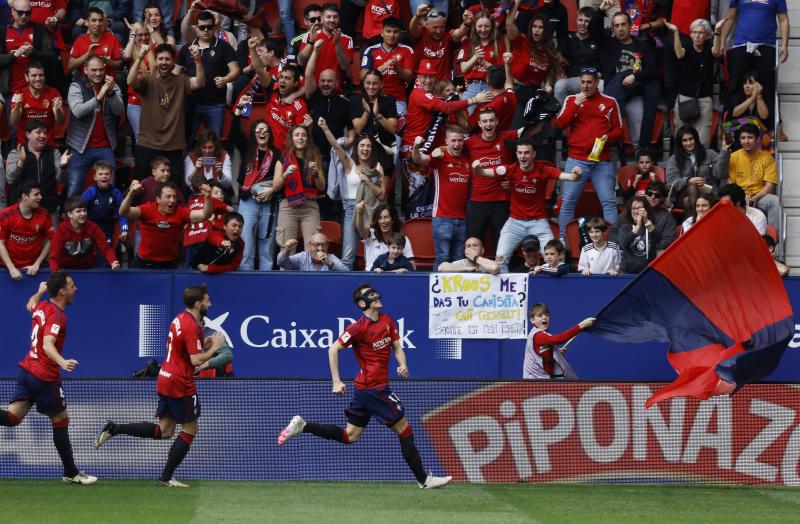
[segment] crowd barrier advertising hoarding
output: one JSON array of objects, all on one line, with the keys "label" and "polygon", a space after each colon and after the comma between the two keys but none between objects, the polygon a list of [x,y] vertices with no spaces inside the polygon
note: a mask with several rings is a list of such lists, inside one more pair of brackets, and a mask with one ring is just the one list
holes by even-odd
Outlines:
[{"label": "crowd barrier advertising hoarding", "polygon": [[[183,309],[181,295],[185,286],[205,282],[209,287],[213,305],[208,314],[210,325],[223,329],[235,353],[234,370],[238,377],[278,377],[329,378],[326,349],[352,320],[361,314],[350,299],[355,286],[366,281],[375,286],[384,296],[385,310],[396,319],[413,378],[520,379],[525,340],[428,339],[429,274],[383,275],[361,273],[317,274],[243,272],[209,276],[187,271],[169,272],[128,270],[119,272],[91,271],[73,273],[79,289],[74,304],[67,309],[68,321],[65,353],[81,363],[70,376],[77,378],[125,378],[152,358],[162,360],[169,321]],[[666,349],[663,344],[620,345],[583,333],[571,345],[566,356],[582,380],[671,380],[676,376],[666,360]],[[528,305],[543,301],[550,306],[552,331],[560,331],[597,312],[632,280],[628,277],[585,277],[573,275],[558,279],[545,276],[531,277],[528,286]],[[47,272],[35,278],[25,277],[22,282],[0,277],[0,324],[5,338],[0,358],[0,377],[15,378],[17,362],[23,358],[30,341],[30,316],[23,307]],[[800,381],[800,336],[796,336],[770,380],[790,382]],[[784,280],[795,309],[800,312],[800,280],[791,278]],[[346,352],[341,359],[343,377],[353,377],[358,369],[354,358]]]},{"label": "crowd barrier advertising hoarding", "polygon": [[[391,385],[405,408],[426,470],[465,482],[642,482],[800,485],[800,431],[796,385],[761,384],[745,386],[735,397],[717,397],[704,401],[677,398],[644,410],[644,400],[665,383],[642,382],[500,381],[396,381]],[[332,395],[328,381],[291,380],[209,379],[197,383],[202,410],[199,435],[176,475],[182,479],[414,481],[403,459],[394,433],[372,421],[359,441],[349,446],[303,434],[279,447],[275,438],[294,414],[301,414],[306,420],[344,425],[344,409],[350,398]],[[72,380],[63,382],[70,413],[70,434],[78,467],[101,478],[157,478],[165,461],[171,440],[156,441],[116,435],[97,451],[90,444],[106,418],[122,421],[151,420],[157,403],[153,380]],[[33,412],[16,428],[0,428],[0,473],[4,478],[61,477],[60,461],[51,443],[50,420]],[[14,381],[0,379],[0,395],[6,399],[13,391]]]}]

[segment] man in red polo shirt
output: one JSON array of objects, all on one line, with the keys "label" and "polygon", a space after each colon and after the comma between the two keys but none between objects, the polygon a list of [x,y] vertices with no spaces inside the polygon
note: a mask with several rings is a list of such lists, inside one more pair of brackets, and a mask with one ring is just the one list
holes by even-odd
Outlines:
[{"label": "man in red polo shirt", "polygon": [[91,55],[99,56],[103,60],[106,66],[106,74],[114,76],[117,69],[122,66],[122,52],[119,42],[112,32],[106,29],[105,15],[103,11],[96,7],[89,7],[87,15],[87,24],[88,32],[76,39],[71,49],[68,67],[69,72],[82,66]]},{"label": "man in red polo shirt", "polygon": [[436,79],[452,78],[453,46],[461,44],[462,40],[469,35],[470,27],[474,17],[473,13],[469,11],[464,11],[462,24],[456,29],[450,31],[446,31],[447,14],[439,9],[432,9],[430,5],[422,4],[418,8],[409,25],[409,34],[413,42],[416,58],[419,64],[424,60],[430,61],[434,69]]},{"label": "man in red polo shirt", "polygon": [[302,46],[298,58],[298,63],[304,68],[314,47],[314,43],[317,39],[321,39],[325,42],[320,49],[315,72],[315,80],[319,81],[319,76],[322,71],[329,69],[336,71],[339,80],[338,92],[343,92],[343,78],[349,77],[349,70],[353,57],[354,47],[352,37],[343,34],[339,28],[340,16],[338,4],[328,3],[323,5],[322,18],[322,29],[315,34],[309,33],[308,39]]},{"label": "man in red polo shirt", "polygon": [[265,118],[273,136],[273,146],[283,150],[289,129],[296,125],[303,124],[308,113],[307,101],[302,97],[291,96],[297,91],[300,77],[300,72],[297,66],[289,64],[285,66],[279,74],[277,83],[278,89],[272,95],[266,107],[266,114]]},{"label": "man in red polo shirt", "polygon": [[545,203],[546,184],[548,179],[575,181],[581,176],[581,167],[575,166],[570,173],[564,173],[547,163],[535,161],[536,152],[532,141],[523,139],[517,142],[516,151],[517,162],[508,166],[502,165],[488,169],[483,169],[479,159],[472,162],[476,175],[486,177],[504,177],[509,181],[511,192],[511,200],[510,215],[501,232],[497,250],[497,259],[501,266],[501,273],[507,273],[509,262],[514,251],[523,239],[530,234],[538,237],[542,246],[553,238],[546,212]]},{"label": "man in red polo shirt", "polygon": [[18,268],[25,269],[28,275],[33,276],[37,274],[40,267],[49,254],[52,235],[52,221],[47,210],[39,206],[42,196],[40,187],[35,184],[23,182],[19,188],[20,198],[18,203],[0,211],[0,265],[7,268],[12,279],[17,280],[22,279],[22,274]]},{"label": "man in red polo shirt", "polygon": [[9,121],[17,128],[17,143],[22,144],[26,143],[25,128],[28,122],[34,119],[40,119],[45,123],[48,133],[47,145],[55,148],[55,135],[54,131],[55,125],[63,123],[65,119],[65,113],[61,96],[55,88],[45,85],[45,70],[42,64],[36,61],[30,61],[26,69],[25,78],[27,85],[13,95]]},{"label": "man in red polo shirt", "polygon": [[155,202],[147,202],[138,206],[131,205],[134,195],[142,190],[141,182],[135,180],[131,183],[129,192],[122,201],[119,212],[129,220],[140,219],[141,240],[136,258],[138,267],[145,269],[175,269],[177,265],[184,226],[190,222],[195,223],[210,219],[213,213],[212,200],[210,196],[210,187],[204,183],[200,191],[205,198],[204,208],[191,211],[186,207],[177,205],[177,187],[169,182],[159,187]]},{"label": "man in red polo shirt", "polygon": [[437,148],[430,156],[419,151],[424,138],[420,136],[415,138],[412,157],[416,164],[431,167],[435,185],[435,195],[433,204],[432,225],[435,253],[434,269],[444,262],[452,262],[461,258],[466,237],[466,221],[467,197],[471,170],[469,160],[463,153],[464,145],[464,130],[458,126],[451,126],[446,129],[446,149]]}]

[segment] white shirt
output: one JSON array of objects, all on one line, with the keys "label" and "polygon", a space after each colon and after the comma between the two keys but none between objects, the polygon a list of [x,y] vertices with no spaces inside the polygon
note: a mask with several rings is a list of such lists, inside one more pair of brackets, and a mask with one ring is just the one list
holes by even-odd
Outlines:
[{"label": "white shirt", "polygon": [[[370,229],[370,234],[367,239],[363,240],[364,246],[365,267],[369,268],[373,267],[376,258],[381,255],[388,252],[388,245],[382,241],[379,241],[376,236],[374,229]],[[414,256],[410,241],[406,235],[405,240],[405,245],[403,250],[403,254],[407,259],[412,260]]]},{"label": "white shirt", "polygon": [[610,270],[619,271],[620,259],[620,253],[617,243],[609,241],[602,250],[598,250],[593,243],[589,243],[582,248],[578,265],[579,273],[588,268],[591,274],[596,275],[601,275],[608,274]]}]

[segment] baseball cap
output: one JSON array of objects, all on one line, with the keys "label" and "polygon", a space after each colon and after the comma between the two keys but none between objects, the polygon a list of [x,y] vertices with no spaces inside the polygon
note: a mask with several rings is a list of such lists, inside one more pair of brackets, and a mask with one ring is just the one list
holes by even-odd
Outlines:
[{"label": "baseball cap", "polygon": [[540,250],[540,243],[538,237],[534,235],[529,235],[524,237],[520,244],[523,251],[527,251],[532,250],[536,251]]},{"label": "baseball cap", "polygon": [[416,74],[431,75],[436,75],[438,72],[435,67],[432,61],[428,59],[424,59],[420,61],[417,69]]}]

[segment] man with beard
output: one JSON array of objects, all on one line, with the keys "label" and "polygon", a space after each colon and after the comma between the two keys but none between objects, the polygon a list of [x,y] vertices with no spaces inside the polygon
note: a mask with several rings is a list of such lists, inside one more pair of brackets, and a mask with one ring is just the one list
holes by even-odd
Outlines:
[{"label": "man with beard", "polygon": [[173,74],[176,52],[173,46],[166,44],[160,44],[155,48],[156,62],[154,70],[148,75],[142,75],[140,65],[142,58],[148,54],[149,46],[145,46],[130,68],[127,79],[128,85],[139,92],[141,96],[141,114],[140,133],[135,154],[136,178],[140,180],[146,176],[152,159],[156,156],[163,156],[169,159],[171,171],[171,180],[180,184],[184,160],[183,151],[186,147],[185,123],[186,119],[187,99],[190,93],[201,88],[206,82],[205,74],[198,46],[190,46],[189,50],[194,59],[196,74],[192,79],[183,73]]},{"label": "man with beard", "polygon": [[187,484],[180,482],[173,477],[174,472],[186,456],[198,430],[198,421],[201,410],[193,375],[194,369],[212,358],[226,340],[221,332],[204,339],[202,325],[205,316],[212,305],[206,285],[188,286],[183,293],[183,299],[186,309],[171,322],[167,342],[167,353],[158,375],[157,384],[158,404],[157,411],[158,423],[144,422],[122,424],[106,421],[93,444],[97,450],[114,435],[128,435],[140,438],[161,439],[171,438],[178,423],[182,429],[169,450],[167,462],[157,483],[162,487],[189,488]]},{"label": "man with beard", "polygon": [[315,80],[319,81],[320,72],[330,69],[336,72],[338,79],[337,92],[343,92],[343,78],[348,76],[349,68],[353,58],[354,49],[353,40],[350,36],[343,34],[339,26],[340,18],[339,6],[334,3],[327,3],[322,6],[321,30],[316,33],[309,31],[308,41],[304,43],[298,56],[298,63],[303,67],[308,61],[317,41],[322,40],[315,75]]},{"label": "man with beard", "polygon": [[141,241],[136,255],[138,267],[144,269],[175,269],[177,265],[184,226],[189,222],[196,223],[209,219],[213,212],[210,186],[203,184],[201,191],[205,199],[203,208],[191,211],[186,207],[177,205],[177,187],[170,182],[161,185],[157,193],[155,202],[147,202],[138,206],[131,205],[134,195],[143,190],[140,181],[134,180],[130,186],[130,190],[123,200],[119,212],[129,220],[140,219]]},{"label": "man with beard", "polygon": [[60,93],[55,88],[45,85],[45,67],[37,61],[30,61],[27,66],[24,77],[27,85],[13,94],[10,114],[9,118],[11,125],[16,126],[17,132],[17,144],[25,144],[25,130],[28,123],[34,119],[39,119],[44,123],[49,136],[47,144],[55,148],[55,137],[53,132],[56,124],[62,124],[65,119],[65,113]]},{"label": "man with beard", "polygon": [[273,145],[278,149],[284,149],[289,129],[296,125],[306,124],[311,125],[310,117],[306,122],[305,118],[308,113],[308,108],[305,98],[293,96],[297,91],[300,78],[300,71],[298,67],[293,65],[286,65],[279,74],[277,83],[278,89],[273,94],[266,107],[266,120],[273,138]]},{"label": "man with beard", "polygon": [[85,77],[70,84],[68,100],[72,117],[67,136],[67,141],[73,157],[68,173],[68,196],[80,195],[84,188],[84,181],[90,166],[97,161],[104,161],[113,167],[115,163],[114,151],[117,145],[117,133],[118,119],[125,107],[120,88],[116,84],[113,76],[106,74],[106,67],[100,57],[92,56],[83,66]]}]

